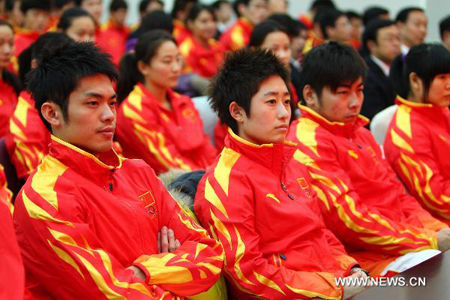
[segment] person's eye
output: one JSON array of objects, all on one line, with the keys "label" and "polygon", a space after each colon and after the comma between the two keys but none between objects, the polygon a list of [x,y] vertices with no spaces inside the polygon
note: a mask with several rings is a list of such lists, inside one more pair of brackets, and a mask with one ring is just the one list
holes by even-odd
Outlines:
[{"label": "person's eye", "polygon": [[98,105],[98,101],[88,101],[87,104],[89,106],[97,106]]},{"label": "person's eye", "polygon": [[110,106],[113,107],[117,105],[117,101],[116,100],[112,100],[110,103]]},{"label": "person's eye", "polygon": [[285,99],[284,102],[285,105],[290,105],[291,99]]},{"label": "person's eye", "polygon": [[274,99],[270,99],[266,101],[266,103],[271,104],[276,104],[276,100]]}]

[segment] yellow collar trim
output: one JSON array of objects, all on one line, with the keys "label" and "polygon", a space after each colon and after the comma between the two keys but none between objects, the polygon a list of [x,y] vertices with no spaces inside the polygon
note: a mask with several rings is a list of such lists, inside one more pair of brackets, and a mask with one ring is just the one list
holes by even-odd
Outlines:
[{"label": "yellow collar trim", "polygon": [[[69,143],[64,141],[53,135],[51,135],[51,139],[79,153],[84,156],[93,160],[102,167],[104,168],[111,169],[115,169],[115,167],[114,166],[110,166],[104,163],[94,155],[75,146]],[[113,149],[111,149],[117,157],[119,164],[116,168],[121,168],[122,164],[122,160]]]},{"label": "yellow collar trim", "polygon": [[[272,147],[275,145],[272,143],[258,145],[250,142],[234,133],[232,129],[228,127],[228,132],[231,136],[234,139],[241,143],[254,148]],[[297,144],[293,142],[289,141],[284,141],[283,144],[291,146],[296,146]]]},{"label": "yellow collar trim", "polygon": [[[301,110],[305,110],[306,111],[310,114],[321,120],[326,123],[330,125],[336,126],[336,125],[340,126],[344,126],[347,124],[343,122],[341,122],[329,121],[329,120],[325,118],[321,115],[315,111],[308,107],[300,104],[298,104],[298,106]],[[370,120],[362,115],[358,115],[358,118],[366,122],[369,122]]]},{"label": "yellow collar trim", "polygon": [[403,104],[408,105],[406,106],[417,107],[432,107],[435,105],[428,103],[421,103],[415,102],[405,99],[400,96],[397,95],[397,100]]}]

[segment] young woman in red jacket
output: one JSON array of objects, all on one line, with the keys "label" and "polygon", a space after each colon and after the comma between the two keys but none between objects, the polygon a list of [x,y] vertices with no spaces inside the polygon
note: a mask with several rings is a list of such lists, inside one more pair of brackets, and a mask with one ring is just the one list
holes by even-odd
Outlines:
[{"label": "young woman in red jacket", "polygon": [[448,154],[450,150],[450,113],[448,108],[450,104],[450,52],[442,46],[437,44],[422,44],[412,48],[405,57],[400,56],[395,59],[391,67],[391,77],[398,94],[397,101],[398,109],[392,120],[388,130],[384,146],[387,159],[409,191],[432,214],[450,224],[450,163],[448,159]]},{"label": "young woman in red jacket", "polygon": [[173,37],[165,31],[155,30],[141,36],[136,46],[134,53],[129,53],[122,59],[120,67],[120,77],[118,85],[118,93],[119,101],[123,100],[118,112],[117,138],[123,148],[124,156],[143,159],[159,173],[175,168],[188,170],[205,168],[210,165],[216,156],[216,152],[203,130],[202,121],[190,98],[179,94],[172,90],[177,84],[181,69],[181,55]]}]

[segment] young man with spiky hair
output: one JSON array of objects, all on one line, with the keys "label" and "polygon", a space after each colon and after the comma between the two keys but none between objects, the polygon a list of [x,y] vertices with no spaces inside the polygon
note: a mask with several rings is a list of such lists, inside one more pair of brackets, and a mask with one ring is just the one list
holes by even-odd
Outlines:
[{"label": "young man with spiky hair", "polygon": [[113,139],[116,123],[116,96],[112,84],[117,78],[117,74],[107,55],[102,53],[91,43],[76,43],[45,55],[36,69],[30,72],[28,87],[34,98],[42,119],[52,134],[49,152],[37,169],[28,179],[16,201],[14,221],[17,234],[29,280],[27,286],[32,293],[44,297],[59,299],[108,299],[115,298],[138,299],[177,299],[190,296],[205,291],[217,281],[222,267],[222,247],[186,214],[172,198],[155,175],[152,169],[141,160],[131,160],[118,156],[112,148]]},{"label": "young man with spiky hair", "polygon": [[[291,118],[291,96],[289,92],[289,75],[282,63],[270,52],[259,49],[243,49],[229,55],[211,87],[211,105],[218,114],[221,121],[229,127],[224,149],[200,182],[194,205],[197,216],[201,222],[223,245],[226,257],[225,272],[230,284],[232,299],[250,299],[256,296],[266,299],[302,299],[309,298],[340,299],[355,294],[361,287],[337,287],[335,277],[366,277],[365,273],[359,268],[356,261],[347,254],[339,241],[325,226],[320,215],[315,194],[310,187],[307,173],[303,166],[295,162],[295,145],[284,142]],[[296,175],[288,177],[293,171]]]},{"label": "young man with spiky hair", "polygon": [[370,132],[364,126],[368,123],[367,119],[359,114],[363,100],[364,79],[367,67],[361,57],[352,47],[333,42],[312,49],[305,58],[302,72],[303,88],[302,98],[308,106],[300,106],[301,118],[293,122],[288,136],[289,140],[298,143],[298,154],[295,159],[307,166],[312,179],[312,185],[321,200],[320,205],[326,224],[344,244],[349,251],[359,262],[375,276],[400,272],[438,253],[435,249],[444,251],[450,248],[450,231],[447,226],[433,217],[419,205],[417,201],[407,193],[396,175],[383,158],[379,147]]}]

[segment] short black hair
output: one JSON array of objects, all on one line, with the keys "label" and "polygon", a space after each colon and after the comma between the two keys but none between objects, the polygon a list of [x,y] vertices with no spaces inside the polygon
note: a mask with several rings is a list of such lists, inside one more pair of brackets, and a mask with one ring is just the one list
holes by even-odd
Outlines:
[{"label": "short black hair", "polygon": [[45,51],[41,57],[41,60],[36,68],[28,73],[27,87],[35,100],[35,106],[39,113],[47,128],[51,131],[51,126],[42,116],[41,107],[45,102],[50,101],[55,103],[60,106],[63,113],[63,117],[67,120],[69,99],[70,94],[76,89],[79,82],[82,78],[99,74],[103,74],[109,77],[113,81],[118,80],[118,75],[109,55],[101,52],[93,43],[87,42],[73,42],[65,47],[60,47],[53,51]]},{"label": "short black hair", "polygon": [[377,43],[377,35],[379,30],[383,28],[391,26],[396,24],[394,21],[390,20],[379,19],[375,19],[371,21],[370,21],[366,27],[365,27],[362,38],[364,50],[368,52],[369,54],[368,41],[373,41],[376,45]]},{"label": "short black hair", "polygon": [[128,5],[126,1],[124,0],[112,0],[109,7],[109,11],[111,12],[115,12],[121,9],[125,9],[126,10],[128,9]]},{"label": "short black hair", "polygon": [[52,5],[58,9],[62,9],[65,5],[72,2],[75,3],[75,1],[73,0],[53,0]]},{"label": "short black hair", "polygon": [[264,42],[265,38],[271,33],[276,32],[282,32],[286,33],[286,36],[288,34],[286,28],[277,22],[276,22],[272,20],[267,20],[260,23],[253,28],[250,38],[249,43],[249,47],[261,47],[261,46]]},{"label": "short black hair", "polygon": [[[310,50],[305,57],[302,67],[301,76],[301,90],[307,85],[311,86],[320,99],[320,96],[324,87],[328,87],[334,92],[340,85],[355,82],[359,77],[365,78],[367,71],[367,67],[364,61],[353,47],[336,42],[330,42],[318,46]],[[305,102],[302,94],[298,95],[302,101]]]},{"label": "short black hair", "polygon": [[329,26],[334,28],[336,26],[336,22],[341,16],[345,16],[345,13],[339,10],[335,9],[328,9],[321,12],[318,17],[318,23],[320,24],[320,28],[322,32],[324,39],[325,39],[329,38],[327,33],[326,30]]},{"label": "short black hair", "polygon": [[33,9],[38,9],[48,11],[52,10],[51,9],[51,2],[48,0],[21,0],[20,10],[25,14],[28,10]]},{"label": "short black hair", "polygon": [[381,15],[389,14],[389,11],[386,9],[382,7],[378,6],[373,6],[366,9],[363,14],[363,22],[364,26],[368,25],[369,22],[374,19],[378,19]]},{"label": "short black hair", "polygon": [[147,8],[148,7],[150,3],[154,2],[158,2],[160,5],[164,7],[164,2],[161,0],[141,0],[139,4],[139,11],[142,15],[143,14],[146,12]]},{"label": "short black hair", "polygon": [[444,33],[450,31],[450,15],[440,21],[439,26],[439,30],[441,39],[443,39]]},{"label": "short black hair", "polygon": [[410,13],[413,12],[418,11],[424,13],[424,11],[422,8],[418,7],[409,7],[402,9],[397,15],[395,21],[397,22],[406,23],[408,19]]},{"label": "short black hair", "polygon": [[60,18],[60,19],[57,25],[57,28],[64,32],[69,28],[70,28],[72,24],[74,19],[85,16],[91,18],[93,21],[95,25],[97,23],[96,22],[90,13],[83,9],[78,7],[73,7],[75,8],[70,8],[64,11]]},{"label": "short black hair", "polygon": [[406,98],[411,91],[409,81],[409,74],[413,72],[417,74],[424,84],[424,96],[427,95],[432,81],[436,75],[441,74],[450,73],[450,53],[446,48],[439,44],[428,43],[426,44],[422,44],[412,47],[406,56],[402,55],[397,56],[391,64],[390,73],[390,77],[396,91],[401,97]]},{"label": "short black hair", "polygon": [[238,125],[229,112],[229,106],[234,101],[245,110],[247,116],[250,116],[251,99],[258,91],[262,82],[271,76],[280,76],[288,88],[289,86],[289,72],[271,51],[258,48],[246,48],[228,54],[223,65],[212,81],[209,88],[209,102],[213,110],[218,114],[220,121],[230,127],[236,134],[238,130]]},{"label": "short black hair", "polygon": [[272,20],[278,23],[284,27],[286,32],[290,37],[294,37],[298,36],[300,31],[303,30],[307,30],[306,26],[301,22],[292,18],[287,14],[283,13],[276,13],[269,16],[270,17],[266,20]]},{"label": "short black hair", "polygon": [[198,0],[175,0],[175,2],[174,2],[171,14],[172,18],[176,19],[178,12],[184,10],[189,3],[197,4]]},{"label": "short black hair", "polygon": [[138,38],[145,33],[154,30],[159,29],[164,30],[172,34],[174,26],[172,17],[168,14],[161,10],[155,10],[148,13],[143,17],[140,25],[136,31],[130,34],[129,39],[134,38]]},{"label": "short black hair", "polygon": [[354,19],[358,19],[362,20],[362,16],[356,12],[352,10],[350,10],[345,12],[346,15],[349,20]]},{"label": "short black hair", "polygon": [[211,5],[211,6],[214,10],[218,10],[221,6],[223,4],[230,4],[230,2],[226,0],[216,0],[218,1],[214,1]]},{"label": "short black hair", "polygon": [[336,7],[332,0],[314,0],[310,6],[309,10],[318,12],[317,11],[325,9],[335,9]]}]

